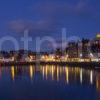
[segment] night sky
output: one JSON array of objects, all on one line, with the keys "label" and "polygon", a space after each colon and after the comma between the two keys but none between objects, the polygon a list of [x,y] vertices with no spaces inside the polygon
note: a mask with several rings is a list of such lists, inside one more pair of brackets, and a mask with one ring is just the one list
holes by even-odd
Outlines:
[{"label": "night sky", "polygon": [[[61,41],[61,30],[62,28],[66,28],[67,30],[67,36],[75,36],[89,38],[94,38],[96,34],[100,32],[100,0],[0,0],[0,38],[8,35],[11,36],[12,36],[18,40],[18,42],[21,36],[22,38],[24,30],[29,30],[29,34],[33,39],[34,41],[31,43],[30,44],[29,48],[33,50],[35,50],[35,38],[38,36],[42,37],[45,36],[53,36],[51,37],[56,38],[57,41]],[[8,41],[3,47],[5,49],[12,49],[13,47],[13,45],[9,45]],[[23,44],[19,42],[20,46],[20,48],[23,48]]]}]

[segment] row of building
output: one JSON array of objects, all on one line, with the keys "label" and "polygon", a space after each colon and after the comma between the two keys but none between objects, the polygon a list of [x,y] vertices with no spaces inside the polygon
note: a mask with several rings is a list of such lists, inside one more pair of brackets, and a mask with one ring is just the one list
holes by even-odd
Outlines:
[{"label": "row of building", "polygon": [[53,53],[43,52],[42,52],[38,54],[35,52],[23,50],[13,51],[8,52],[2,51],[0,53],[0,61],[7,61],[5,62],[14,61],[31,61],[35,60],[52,61],[58,60],[58,61],[62,60],[67,61],[76,61],[84,59],[91,59],[96,61],[100,59],[100,36],[99,34],[96,36],[97,37],[91,40],[86,39],[82,39],[82,41],[76,41],[78,42],[72,41],[70,41],[66,47],[66,49],[64,50],[59,49],[61,48],[56,49]]},{"label": "row of building", "polygon": [[66,54],[68,54],[69,58],[89,58],[96,57],[96,58],[100,57],[100,40],[94,40],[90,41],[86,39],[84,39],[80,42],[72,42],[68,43],[68,45],[66,49]]},{"label": "row of building", "polygon": [[60,57],[61,58],[62,55],[64,57],[65,54],[66,56],[70,61],[71,59],[75,61],[75,60],[84,59],[88,59],[92,60],[90,59],[97,61],[100,59],[100,34],[97,34],[95,38],[91,40],[87,39],[83,39],[80,41],[75,42],[77,41],[70,41],[67,45],[66,49],[65,50],[61,50],[59,47],[56,51],[56,53],[55,53],[59,60]]},{"label": "row of building", "polygon": [[83,41],[73,42],[68,43],[68,45],[66,49],[66,54],[68,54],[69,58],[100,58],[100,39],[98,38],[96,38],[92,40],[84,39],[81,40]]}]

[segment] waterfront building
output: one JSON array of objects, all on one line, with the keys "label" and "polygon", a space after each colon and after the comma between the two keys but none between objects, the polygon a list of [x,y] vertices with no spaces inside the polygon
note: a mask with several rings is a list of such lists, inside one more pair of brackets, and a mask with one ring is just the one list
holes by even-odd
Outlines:
[{"label": "waterfront building", "polygon": [[82,58],[86,58],[86,59],[90,57],[89,54],[90,56],[90,41],[87,39],[82,39]]},{"label": "waterfront building", "polygon": [[91,50],[92,52],[94,57],[96,58],[100,58],[100,39],[98,34],[98,38],[96,35],[96,38],[91,41]]},{"label": "waterfront building", "polygon": [[55,52],[55,58],[56,60],[60,60],[60,59],[62,55],[62,50],[59,48],[57,48]]},{"label": "waterfront building", "polygon": [[78,53],[78,43],[74,42],[70,42],[69,44],[68,42],[67,54],[68,52],[68,57],[71,58],[78,58],[79,54]]}]

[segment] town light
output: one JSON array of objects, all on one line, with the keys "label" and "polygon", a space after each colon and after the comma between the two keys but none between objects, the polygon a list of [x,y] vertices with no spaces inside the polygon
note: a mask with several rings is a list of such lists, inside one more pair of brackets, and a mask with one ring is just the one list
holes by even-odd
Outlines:
[{"label": "town light", "polygon": [[99,38],[100,40],[100,33],[96,35],[96,38]]}]

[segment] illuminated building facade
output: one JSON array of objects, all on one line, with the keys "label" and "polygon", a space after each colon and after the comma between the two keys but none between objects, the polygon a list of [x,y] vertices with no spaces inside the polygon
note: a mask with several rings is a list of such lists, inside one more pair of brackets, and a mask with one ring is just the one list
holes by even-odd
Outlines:
[{"label": "illuminated building facade", "polygon": [[91,41],[91,50],[94,56],[98,58],[100,58],[100,38],[97,38]]},{"label": "illuminated building facade", "polygon": [[89,58],[89,54],[90,42],[88,39],[83,39],[82,42],[82,58]]},{"label": "illuminated building facade", "polygon": [[67,50],[69,57],[70,58],[78,58],[78,43],[72,42],[71,41],[68,45],[68,52]]}]

